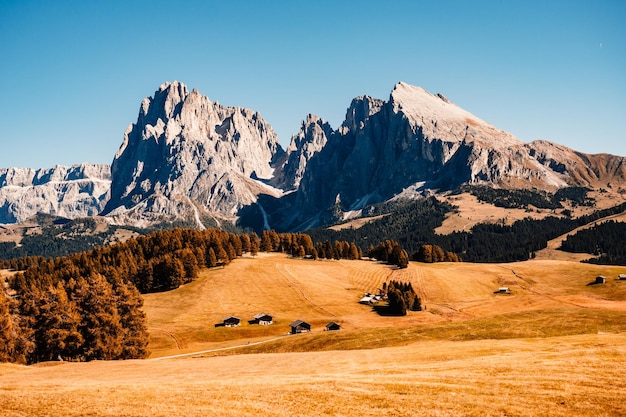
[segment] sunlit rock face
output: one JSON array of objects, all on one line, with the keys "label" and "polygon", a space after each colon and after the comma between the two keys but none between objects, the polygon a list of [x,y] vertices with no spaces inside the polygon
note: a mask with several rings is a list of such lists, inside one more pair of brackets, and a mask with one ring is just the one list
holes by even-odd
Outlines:
[{"label": "sunlit rock face", "polygon": [[85,163],[68,167],[59,165],[48,169],[10,168],[0,169],[0,223],[20,223],[38,213],[47,213],[69,218],[75,218],[96,215],[103,209],[109,197],[110,182],[110,166],[101,164],[97,165]]},{"label": "sunlit rock face", "polygon": [[135,221],[144,218],[151,221],[163,216],[171,218],[191,214],[197,219],[199,214],[214,213],[233,217],[241,207],[255,202],[260,191],[280,193],[260,180],[270,180],[274,173],[272,162],[284,153],[272,128],[257,112],[244,108],[223,106],[194,90],[190,92],[180,81],[162,84],[153,96],[143,100],[136,123],[130,125],[125,133],[123,142],[112,163],[111,198],[104,213],[123,223],[126,214],[132,214],[128,220]]}]

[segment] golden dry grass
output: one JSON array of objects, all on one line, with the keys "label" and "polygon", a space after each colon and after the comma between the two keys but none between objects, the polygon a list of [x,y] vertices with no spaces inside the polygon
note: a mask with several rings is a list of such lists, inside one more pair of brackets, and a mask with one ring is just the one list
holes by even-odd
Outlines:
[{"label": "golden dry grass", "polygon": [[[552,209],[539,209],[533,208],[532,210],[503,208],[479,201],[476,197],[468,193],[463,193],[442,198],[459,209],[457,213],[449,213],[441,226],[434,231],[439,234],[449,234],[455,231],[468,231],[475,225],[482,222],[491,223],[503,222],[508,225],[525,218],[541,219],[551,215],[557,215]],[[604,209],[618,205],[625,201],[624,195],[617,192],[610,191],[603,193],[592,191],[588,195],[595,200],[595,204],[591,206],[576,206],[566,205],[565,208],[571,210],[573,217],[577,217],[590,214],[594,211]],[[618,215],[615,219],[619,221],[626,219],[626,214]]]},{"label": "golden dry grass", "polygon": [[[415,326],[433,323],[459,321],[519,312],[552,311],[568,308],[596,309],[621,312],[626,312],[626,283],[613,279],[625,268],[556,261],[530,261],[511,264],[486,264],[452,263],[427,264],[411,263],[407,269],[399,270],[375,262],[365,261],[304,261],[277,254],[263,254],[257,258],[240,258],[227,267],[203,271],[199,279],[174,291],[145,296],[153,356],[163,356],[245,344],[284,335],[289,331],[288,324],[299,318],[313,324],[313,332],[320,332],[328,321],[340,322],[345,330]],[[357,304],[363,293],[374,291],[390,279],[412,282],[427,310],[400,318],[379,316],[368,306]],[[250,325],[246,322],[259,312],[271,313],[276,321],[270,326]],[[242,319],[242,326],[235,328],[214,327],[225,316],[234,315]],[[587,286],[598,274],[610,277],[606,285]],[[511,287],[512,295],[496,295],[493,291],[502,286]]]},{"label": "golden dry grass", "polygon": [[99,362],[26,367],[8,365],[0,366],[0,408],[3,416],[173,416],[287,416],[296,415],[319,416],[416,416],[617,416],[626,414],[623,370],[626,365],[626,335],[603,334],[540,339],[421,342],[402,347],[349,351],[261,354],[154,361]]},{"label": "golden dry grass", "polygon": [[[224,269],[204,270],[198,280],[175,291],[144,296],[154,358],[143,361],[40,364],[33,366],[0,365],[0,416],[171,416],[278,416],[299,415],[322,416],[380,415],[469,416],[614,416],[626,414],[625,376],[622,371],[626,365],[626,283],[615,280],[626,268],[540,260],[509,264],[411,264],[405,271],[368,261],[302,261],[275,254],[262,254],[256,258],[240,258]],[[411,282],[426,303],[427,311],[410,313],[405,317],[382,317],[357,302],[364,291],[373,291],[388,278]],[[313,323],[311,334],[285,336],[290,322],[298,318]],[[275,315],[273,326],[248,325],[245,321],[261,311]],[[237,328],[217,328],[213,325],[229,314],[240,316],[245,323]],[[344,331],[321,332],[323,325],[332,320],[343,324]],[[166,359],[166,355],[230,347],[235,349],[194,353],[178,359]],[[607,284],[587,286],[600,273],[608,278]],[[492,292],[500,286],[510,286],[512,295],[497,295]]]},{"label": "golden dry grass", "polygon": [[367,224],[374,221],[378,220],[387,216],[388,214],[379,215],[370,217],[365,217],[359,218],[340,224],[329,227],[329,229],[337,231],[350,228],[358,229]]},{"label": "golden dry grass", "polygon": [[[305,261],[287,258],[283,255],[263,254],[256,258],[245,257],[237,260],[227,267],[205,270],[195,282],[167,293],[145,295],[145,308],[152,337],[151,348],[156,355],[171,354],[243,343],[286,334],[289,330],[288,325],[296,319],[302,319],[312,324],[314,330],[320,330],[330,321],[340,322],[345,328],[353,328],[392,325],[393,319],[372,314],[371,308],[357,303],[365,291],[374,291],[390,276],[400,276],[401,272],[386,266],[371,262],[323,261]],[[274,324],[270,326],[250,325],[246,322],[261,311],[274,316]],[[243,324],[236,328],[213,327],[228,315],[240,316]]]},{"label": "golden dry grass", "polygon": [[498,207],[487,203],[481,202],[474,196],[468,193],[463,193],[458,195],[448,196],[444,200],[457,207],[458,211],[447,215],[442,225],[434,231],[439,234],[449,234],[455,231],[468,231],[475,225],[482,222],[491,223],[503,222],[508,226],[516,221],[529,217],[537,219],[543,218],[550,214],[552,210],[529,211],[522,209],[514,209]]}]

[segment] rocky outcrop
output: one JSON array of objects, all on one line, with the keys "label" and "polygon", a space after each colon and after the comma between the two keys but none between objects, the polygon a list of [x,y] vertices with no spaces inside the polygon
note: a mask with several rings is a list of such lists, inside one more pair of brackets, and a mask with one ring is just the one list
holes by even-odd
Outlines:
[{"label": "rocky outcrop", "polygon": [[607,154],[583,154],[565,146],[542,140],[538,140],[524,145],[529,155],[541,164],[565,179],[568,184],[594,188],[606,187],[612,183],[617,185],[626,183],[626,158],[619,156]]},{"label": "rocky outcrop", "polygon": [[327,135],[328,144],[310,160],[300,182],[295,204],[301,211],[294,224],[312,226],[329,220],[319,218],[319,214],[332,208],[332,212],[353,212],[373,203],[381,202],[399,196],[415,197],[424,193],[446,191],[467,183],[487,183],[497,187],[554,189],[572,185],[586,185],[597,186],[613,179],[624,182],[624,158],[582,154],[565,147],[543,142],[525,144],[512,135],[493,126],[462,109],[440,94],[434,95],[420,88],[403,83],[397,83],[386,102],[365,97],[355,98],[347,112],[346,120],[338,130]]},{"label": "rocky outcrop", "polygon": [[274,171],[272,163],[284,153],[272,128],[257,112],[244,108],[223,106],[194,90],[190,92],[181,82],[164,83],[155,94],[142,102],[137,122],[129,126],[125,133],[123,143],[115,156],[112,166],[111,198],[103,212],[119,222],[136,222],[139,217],[151,222],[157,219],[173,219],[191,213],[198,226],[202,227],[200,217],[207,213],[233,217],[241,207],[254,203],[259,192],[281,193],[263,183],[272,177]]},{"label": "rocky outcrop", "polygon": [[110,186],[110,167],[105,165],[81,164],[69,167],[65,166],[57,166],[47,169],[13,168],[0,169],[0,223],[17,223],[22,222],[40,212],[52,214],[68,218],[76,218],[97,215],[104,207],[108,199]]},{"label": "rocky outcrop", "polygon": [[334,133],[332,128],[328,122],[310,113],[302,123],[299,132],[292,136],[290,144],[286,150],[285,156],[276,169],[276,174],[271,183],[283,190],[288,191],[294,190],[298,188],[307,166],[309,160],[324,148],[330,136]]},{"label": "rocky outcrop", "polygon": [[0,223],[19,222],[40,211],[67,217],[86,216],[102,212],[114,223],[148,226],[160,222],[183,221],[201,228],[210,220],[247,218],[251,227],[299,230],[359,215],[360,210],[372,204],[403,197],[416,198],[420,196],[454,189],[460,185],[482,183],[497,187],[554,189],[571,185],[599,188],[626,184],[626,158],[607,154],[587,155],[548,141],[525,143],[460,108],[441,94],[434,95],[420,88],[403,83],[396,84],[387,101],[365,96],[355,98],[347,109],[345,121],[335,130],[324,120],[314,115],[307,116],[284,152],[272,128],[257,112],[244,108],[223,106],[176,81],[163,84],[152,96],[142,100],[137,121],[129,126],[111,167],[98,165],[82,165],[44,170],[0,169]]}]

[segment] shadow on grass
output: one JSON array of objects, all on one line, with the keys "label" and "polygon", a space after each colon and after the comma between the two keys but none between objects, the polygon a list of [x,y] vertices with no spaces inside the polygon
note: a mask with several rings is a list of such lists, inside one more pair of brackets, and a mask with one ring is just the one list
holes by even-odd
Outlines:
[{"label": "shadow on grass", "polygon": [[404,316],[407,314],[401,314],[396,311],[391,310],[388,305],[376,305],[372,306],[373,311],[374,311],[381,316],[388,316],[397,317]]}]

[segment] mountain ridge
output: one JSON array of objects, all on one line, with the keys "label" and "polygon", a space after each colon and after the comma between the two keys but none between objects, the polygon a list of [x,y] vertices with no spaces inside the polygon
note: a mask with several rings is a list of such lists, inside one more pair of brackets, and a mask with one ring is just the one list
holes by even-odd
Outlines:
[{"label": "mountain ridge", "polygon": [[[0,170],[0,222],[10,223],[28,217],[38,210],[74,217],[89,213],[106,215],[112,223],[144,226],[183,219],[202,229],[206,223],[241,220],[247,212],[263,217],[263,226],[286,230],[317,226],[356,216],[367,206],[396,198],[415,198],[448,192],[464,184],[488,184],[493,187],[555,189],[571,186],[620,188],[626,181],[626,158],[607,154],[587,154],[544,140],[526,143],[459,107],[446,97],[403,82],[396,83],[387,100],[364,96],[355,97],[347,108],[344,122],[335,129],[322,118],[309,113],[284,151],[271,127],[258,112],[241,107],[223,106],[178,81],[163,83],[153,95],[142,100],[136,122],[129,125],[110,167],[110,178],[91,178],[94,195],[63,194],[61,189],[30,194],[23,190],[45,184],[34,184],[35,178],[54,177],[57,173],[31,175],[12,168]],[[65,205],[46,204],[47,199],[65,200]],[[16,207],[26,207],[24,214],[16,215]],[[101,191],[107,180],[110,187],[106,194]],[[46,187],[54,189],[48,180]]]},{"label": "mountain ridge", "polygon": [[40,212],[48,213],[71,218],[97,215],[103,208],[108,199],[111,180],[110,167],[105,164],[95,164],[84,163],[70,166],[57,165],[52,168],[43,169],[21,168],[0,168],[0,223],[20,223]]}]

